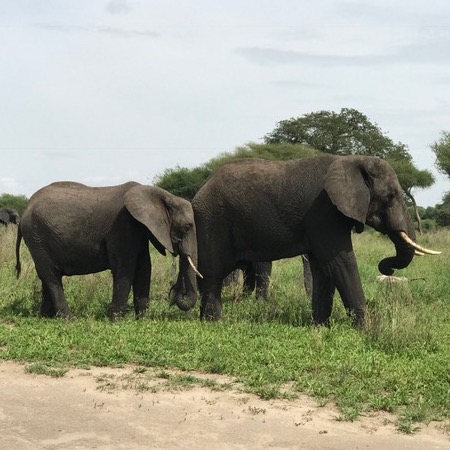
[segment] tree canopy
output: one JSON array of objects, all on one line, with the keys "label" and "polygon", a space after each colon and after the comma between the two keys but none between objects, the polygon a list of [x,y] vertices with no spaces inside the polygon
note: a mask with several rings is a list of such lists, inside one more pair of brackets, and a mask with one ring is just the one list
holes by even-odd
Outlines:
[{"label": "tree canopy", "polygon": [[430,146],[436,157],[435,165],[440,172],[450,177],[450,132],[446,131],[442,131],[440,139],[435,142]]},{"label": "tree canopy", "polygon": [[400,142],[396,144],[387,136],[381,130],[376,124],[371,123],[365,115],[354,109],[343,107],[339,113],[332,111],[322,111],[314,112],[295,118],[280,121],[272,132],[265,135],[264,141],[271,144],[296,143],[310,146],[321,152],[339,155],[366,155],[375,156],[385,159],[412,159],[406,146]]}]

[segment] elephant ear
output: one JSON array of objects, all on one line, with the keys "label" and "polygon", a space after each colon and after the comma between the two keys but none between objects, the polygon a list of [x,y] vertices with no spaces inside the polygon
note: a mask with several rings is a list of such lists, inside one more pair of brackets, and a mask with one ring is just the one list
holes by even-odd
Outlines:
[{"label": "elephant ear", "polygon": [[[138,185],[130,189],[125,195],[125,206],[130,213],[135,219],[144,224],[160,244],[172,254],[174,251],[170,235],[171,223],[165,200],[166,192],[161,189],[150,186]],[[166,253],[157,247],[160,252],[164,254]]]},{"label": "elephant ear", "polygon": [[330,166],[325,176],[324,187],[333,204],[337,207],[340,212],[346,216],[353,219],[361,224],[365,224],[370,202],[370,192],[368,184],[368,176],[361,161],[357,158],[344,156],[337,159]]}]

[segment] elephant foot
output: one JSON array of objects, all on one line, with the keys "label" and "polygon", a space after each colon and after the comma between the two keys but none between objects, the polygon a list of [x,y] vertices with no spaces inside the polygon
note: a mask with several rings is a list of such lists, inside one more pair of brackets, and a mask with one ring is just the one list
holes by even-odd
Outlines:
[{"label": "elephant foot", "polygon": [[208,304],[201,308],[200,316],[200,320],[211,321],[215,321],[220,320],[221,316],[221,312],[222,308],[220,304],[215,304],[208,303]]}]

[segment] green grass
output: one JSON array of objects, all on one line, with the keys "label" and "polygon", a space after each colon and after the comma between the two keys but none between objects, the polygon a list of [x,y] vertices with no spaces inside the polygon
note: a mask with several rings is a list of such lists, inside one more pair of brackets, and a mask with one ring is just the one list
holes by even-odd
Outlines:
[{"label": "green grass", "polygon": [[[135,321],[132,313],[116,323],[108,322],[107,313],[111,296],[111,278],[109,272],[65,279],[65,290],[71,307],[78,320],[42,319],[37,316],[40,288],[27,248],[22,247],[23,273],[19,280],[15,279],[14,266],[15,233],[13,227],[0,231],[0,358],[26,362],[30,372],[62,377],[69,367],[136,365],[138,374],[153,366],[174,385],[188,386],[194,383],[208,383],[188,374],[175,377],[166,371],[172,369],[229,375],[244,391],[254,393],[265,399],[280,398],[293,399],[303,393],[313,395],[321,405],[334,401],[340,410],[340,420],[353,420],[366,411],[386,411],[398,415],[398,429],[408,433],[414,432],[419,424],[434,420],[449,421],[450,414],[450,257],[447,251],[450,241],[450,231],[442,231],[419,238],[422,244],[444,251],[440,257],[416,257],[410,266],[396,274],[410,279],[402,283],[380,283],[377,279],[377,262],[394,251],[391,242],[375,232],[353,236],[368,305],[367,325],[363,331],[351,327],[340,300],[336,298],[330,327],[314,327],[311,322],[311,305],[303,289],[300,258],[275,262],[271,286],[271,300],[267,302],[242,297],[240,287],[230,286],[224,290],[223,320],[217,323],[200,323],[198,307],[186,313],[168,305],[167,294],[174,276],[171,259],[152,253],[153,268],[151,305],[145,320]],[[145,389],[141,383],[136,389]]]}]

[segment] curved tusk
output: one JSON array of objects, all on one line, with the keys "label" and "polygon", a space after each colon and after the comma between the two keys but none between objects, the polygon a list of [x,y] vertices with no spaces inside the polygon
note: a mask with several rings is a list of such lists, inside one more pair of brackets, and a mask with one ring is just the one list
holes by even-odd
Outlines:
[{"label": "curved tusk", "polygon": [[409,237],[405,232],[401,231],[400,235],[403,240],[410,245],[416,250],[425,254],[436,255],[438,255],[442,253],[440,251],[436,251],[425,248],[419,245],[410,238]]},{"label": "curved tusk", "polygon": [[194,271],[199,277],[203,279],[203,277],[202,275],[195,266],[190,256],[187,256],[188,261],[190,265]]},{"label": "curved tusk", "polygon": [[414,254],[416,255],[414,256],[425,256],[425,253],[421,252],[422,251],[415,250]]}]

